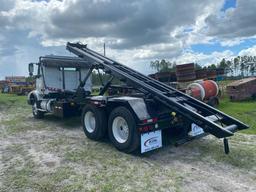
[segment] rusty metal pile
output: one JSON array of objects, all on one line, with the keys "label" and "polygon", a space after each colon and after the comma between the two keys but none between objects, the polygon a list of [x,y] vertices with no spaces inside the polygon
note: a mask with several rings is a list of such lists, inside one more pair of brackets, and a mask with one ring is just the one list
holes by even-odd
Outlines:
[{"label": "rusty metal pile", "polygon": [[177,65],[176,67],[176,71],[177,81],[180,82],[185,82],[195,80],[196,78],[195,66],[194,63],[189,63],[187,64]]},{"label": "rusty metal pile", "polygon": [[209,69],[205,68],[199,69],[196,68],[194,63],[188,63],[186,64],[180,64],[176,65],[176,71],[163,72],[159,72],[152,74],[148,75],[151,77],[162,82],[170,83],[171,82],[182,82],[182,83],[186,82],[190,82],[196,80],[208,79],[213,80],[223,79],[223,77],[225,74],[225,72],[223,68]]},{"label": "rusty metal pile", "polygon": [[226,90],[229,97],[231,101],[240,101],[252,98],[252,97],[256,97],[256,77],[251,77],[247,78],[235,81],[227,85]]}]

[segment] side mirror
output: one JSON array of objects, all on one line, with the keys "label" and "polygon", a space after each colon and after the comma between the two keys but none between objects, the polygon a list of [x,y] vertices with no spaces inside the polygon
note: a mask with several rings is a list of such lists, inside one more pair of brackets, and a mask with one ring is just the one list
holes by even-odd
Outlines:
[{"label": "side mirror", "polygon": [[34,64],[33,63],[29,63],[28,68],[29,72],[29,76],[33,76],[34,68]]}]

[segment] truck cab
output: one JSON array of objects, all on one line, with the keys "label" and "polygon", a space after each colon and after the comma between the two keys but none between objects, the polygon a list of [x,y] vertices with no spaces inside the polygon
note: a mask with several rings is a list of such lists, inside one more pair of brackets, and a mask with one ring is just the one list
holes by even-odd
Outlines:
[{"label": "truck cab", "polygon": [[[57,92],[63,92],[67,91],[74,92],[78,87],[80,82],[88,72],[89,68],[86,64],[87,62],[77,57],[58,56],[52,55],[40,57],[38,63],[33,63],[29,64],[30,73],[33,73],[33,69],[36,64],[37,68],[37,73],[34,77],[36,78],[36,91],[41,94],[47,94]],[[84,86],[84,90],[91,92],[92,86],[91,78],[89,78]]]},{"label": "truck cab", "polygon": [[[53,103],[57,101],[57,99],[63,98],[67,98],[73,95],[76,91],[79,86],[80,82],[82,81],[89,71],[89,67],[86,62],[78,57],[58,56],[52,55],[48,55],[39,58],[39,63],[29,63],[29,71],[30,75],[36,79],[36,88],[28,94],[28,103],[32,105],[33,115],[37,118],[41,118],[46,112],[54,113]],[[86,82],[83,87],[84,93],[88,95],[92,92],[92,85],[91,76],[89,76]],[[62,116],[65,114],[57,114],[57,116]],[[34,70],[36,67],[36,73],[34,76]]]}]

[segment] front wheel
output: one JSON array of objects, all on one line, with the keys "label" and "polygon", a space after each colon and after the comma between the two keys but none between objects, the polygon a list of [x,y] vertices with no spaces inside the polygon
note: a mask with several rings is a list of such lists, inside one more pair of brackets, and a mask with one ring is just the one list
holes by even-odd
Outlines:
[{"label": "front wheel", "polygon": [[116,107],[111,113],[109,117],[108,126],[108,131],[109,137],[114,146],[119,150],[128,153],[130,153],[138,149],[139,145],[139,136],[138,132],[136,128],[136,122],[134,117],[130,111],[124,107]]},{"label": "front wheel", "polygon": [[32,105],[32,111],[34,118],[39,119],[43,118],[44,116],[44,112],[40,111],[37,105],[37,100],[35,100]]}]

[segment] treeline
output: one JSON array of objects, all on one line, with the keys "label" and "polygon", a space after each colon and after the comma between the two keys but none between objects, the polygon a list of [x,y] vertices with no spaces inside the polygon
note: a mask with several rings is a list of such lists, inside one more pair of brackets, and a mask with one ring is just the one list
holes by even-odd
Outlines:
[{"label": "treeline", "polygon": [[[214,69],[221,68],[225,70],[225,73],[231,76],[243,76],[241,77],[248,76],[254,76],[256,73],[256,56],[238,56],[229,60],[228,60],[224,58],[218,63],[217,64],[213,64],[206,66],[202,67],[202,66],[196,63],[195,66],[196,69],[201,69],[205,68],[210,69]],[[164,59],[160,60],[151,61],[149,66],[157,72],[175,72],[176,70],[176,62],[171,62]]]},{"label": "treeline", "polygon": [[[150,67],[158,72],[175,72],[176,70],[176,62],[171,62],[164,59],[160,60],[158,60],[152,61],[150,63]],[[196,63],[195,64],[195,68],[198,69],[202,69],[203,67]],[[207,67],[209,68],[213,68],[215,67],[216,69],[216,66],[214,66],[211,65]]]},{"label": "treeline", "polygon": [[150,67],[158,72],[175,72],[176,68],[176,62],[173,62],[173,63],[164,59],[160,60],[158,60],[152,61],[150,63]]},{"label": "treeline", "polygon": [[232,76],[243,76],[241,77],[250,76],[254,76],[256,72],[256,56],[238,56],[234,58],[233,58],[230,60],[222,59],[218,66],[225,69],[226,73]]}]

